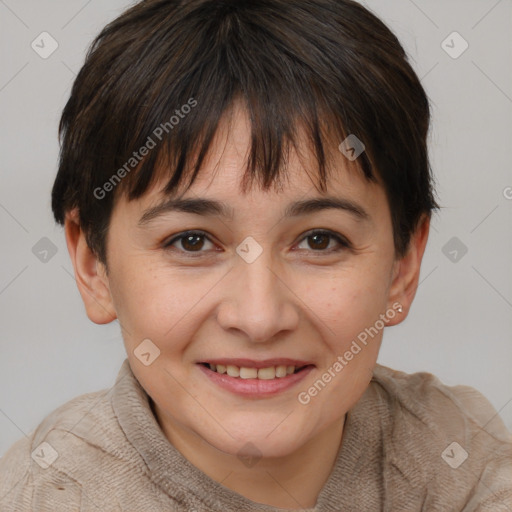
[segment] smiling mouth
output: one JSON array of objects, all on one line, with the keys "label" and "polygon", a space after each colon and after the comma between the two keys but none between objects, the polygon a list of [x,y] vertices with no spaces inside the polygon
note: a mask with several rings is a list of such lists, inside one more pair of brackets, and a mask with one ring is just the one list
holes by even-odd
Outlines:
[{"label": "smiling mouth", "polygon": [[285,378],[290,375],[299,373],[307,368],[314,367],[311,364],[299,366],[287,365],[279,365],[262,368],[247,367],[231,365],[213,364],[204,362],[200,362],[201,365],[218,374],[225,374],[232,378],[247,379],[269,380]]}]

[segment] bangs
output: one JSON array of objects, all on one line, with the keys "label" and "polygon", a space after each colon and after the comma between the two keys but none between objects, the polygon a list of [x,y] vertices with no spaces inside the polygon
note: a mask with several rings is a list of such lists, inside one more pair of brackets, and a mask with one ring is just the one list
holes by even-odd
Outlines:
[{"label": "bangs", "polygon": [[[183,8],[181,19],[160,20],[150,39],[140,43],[134,40],[129,53],[118,63],[122,95],[111,96],[104,110],[113,113],[106,123],[117,133],[116,138],[104,136],[106,162],[113,147],[119,147],[110,166],[111,172],[124,167],[123,177],[116,189],[116,194],[123,192],[129,200],[140,198],[157,181],[168,179],[163,194],[170,195],[187,180],[187,188],[194,182],[209,150],[221,119],[239,102],[244,106],[250,120],[251,140],[246,169],[242,181],[244,187],[256,180],[264,190],[279,181],[286,164],[291,144],[299,154],[312,151],[318,166],[317,173],[320,189],[326,190],[328,151],[325,142],[337,152],[338,145],[351,133],[362,135],[364,128],[351,118],[352,107],[347,105],[339,93],[340,85],[348,89],[356,85],[348,72],[344,78],[347,84],[338,84],[335,90],[326,78],[332,75],[330,59],[314,62],[319,53],[315,44],[304,35],[300,46],[292,48],[289,41],[299,29],[301,22],[291,23],[289,19],[280,21],[281,11],[258,22],[257,16],[240,9],[229,9],[229,2],[220,1],[214,8],[211,3]],[[362,169],[367,180],[374,179],[368,154],[363,153],[355,167]],[[146,147],[148,151],[145,157],[135,161],[133,155]],[[134,68],[144,75],[143,80],[133,77]],[[127,127],[124,137],[119,140],[119,128]],[[180,24],[190,26],[185,35],[179,28]],[[174,52],[179,39],[182,52]],[[320,65],[325,66],[325,73],[317,72]],[[154,54],[158,45],[158,59]]]},{"label": "bangs", "polygon": [[[318,177],[318,188],[325,193],[327,184],[329,164],[334,152],[339,153],[338,145],[348,134],[335,118],[329,119],[330,123],[320,122],[321,115],[315,110],[306,113],[302,110],[289,112],[289,116],[280,115],[278,120],[271,110],[263,109],[262,105],[269,106],[269,102],[253,97],[251,102],[237,94],[222,104],[218,96],[212,96],[212,101],[219,103],[214,110],[217,115],[206,118],[191,113],[177,124],[173,124],[176,114],[168,115],[173,127],[169,134],[160,125],[149,134],[144,134],[142,139],[146,142],[136,141],[133,152],[140,153],[141,148],[148,147],[148,154],[118,186],[117,194],[125,196],[130,201],[141,197],[158,182],[166,182],[161,192],[166,196],[171,195],[179,189],[187,190],[195,181],[212,147],[221,122],[225,119],[230,124],[234,107],[242,106],[250,121],[250,145],[241,185],[242,193],[256,181],[262,190],[281,185],[292,148],[301,161],[311,155],[318,168],[302,167],[314,182]],[[364,177],[371,181],[375,180],[367,156],[362,154],[357,166],[347,160],[346,165],[358,171],[363,170]],[[311,175],[310,170],[316,175]]]},{"label": "bangs", "polygon": [[314,159],[320,191],[326,189],[330,161],[347,138],[354,135],[365,146],[356,159],[347,157],[345,164],[369,181],[382,183],[390,206],[397,255],[402,255],[422,214],[437,207],[426,141],[431,117],[428,99],[398,40],[380,20],[357,2],[346,0],[148,0],[136,4],[104,28],[91,45],[58,125],[61,144],[59,168],[52,191],[52,208],[56,221],[64,225],[66,212],[78,207],[80,224],[93,251],[105,262],[108,225],[117,198],[124,194],[130,201],[142,197],[157,181],[166,183],[162,191],[167,196],[193,184],[209,152],[221,122],[239,103],[247,114],[250,131],[247,164],[241,180],[242,191],[256,180],[263,190],[281,183],[292,146],[299,157],[306,154]]}]

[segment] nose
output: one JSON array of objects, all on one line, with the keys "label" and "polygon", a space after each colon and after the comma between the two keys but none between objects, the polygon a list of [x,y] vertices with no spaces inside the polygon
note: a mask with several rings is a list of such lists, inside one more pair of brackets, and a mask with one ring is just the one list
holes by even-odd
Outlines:
[{"label": "nose", "polygon": [[248,263],[241,258],[236,261],[235,267],[229,276],[229,282],[225,284],[228,291],[218,309],[217,320],[223,329],[234,332],[239,331],[251,342],[262,343],[273,340],[281,334],[287,331],[291,332],[297,328],[299,321],[298,301],[286,280],[285,274],[281,266],[273,265],[270,251],[266,250],[254,262]]}]

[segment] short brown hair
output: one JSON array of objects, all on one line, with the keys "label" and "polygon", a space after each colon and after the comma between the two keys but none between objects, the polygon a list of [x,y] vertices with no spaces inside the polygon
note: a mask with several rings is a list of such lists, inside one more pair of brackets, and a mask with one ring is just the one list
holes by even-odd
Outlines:
[{"label": "short brown hair", "polygon": [[[92,44],[75,82],[59,123],[61,146],[59,167],[52,193],[52,209],[56,222],[64,224],[66,211],[78,207],[80,223],[90,247],[106,265],[106,236],[115,199],[124,192],[130,201],[142,196],[155,179],[158,162],[164,161],[169,180],[164,192],[171,194],[189,174],[191,186],[207,153],[219,121],[236,98],[244,101],[250,117],[252,140],[245,177],[258,177],[265,190],[280,177],[290,141],[295,145],[298,125],[304,127],[318,162],[321,189],[326,183],[326,155],[324,145],[327,135],[340,142],[349,134],[355,134],[367,148],[356,161],[368,181],[382,180],[390,207],[396,256],[403,256],[421,217],[437,208],[426,142],[430,123],[430,103],[397,38],[378,18],[360,4],[350,0],[148,0],[135,5],[105,27]],[[158,148],[139,155],[138,149],[151,145],[150,138]],[[161,136],[156,145],[155,129]]]}]

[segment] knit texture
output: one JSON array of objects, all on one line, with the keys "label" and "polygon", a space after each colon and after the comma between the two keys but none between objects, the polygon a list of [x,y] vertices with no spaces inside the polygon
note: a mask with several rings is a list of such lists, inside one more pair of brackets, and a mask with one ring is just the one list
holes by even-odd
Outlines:
[{"label": "knit texture", "polygon": [[[332,471],[312,509],[295,509],[311,512],[387,512],[414,511],[437,512],[512,512],[512,436],[493,407],[479,392],[468,386],[446,386],[430,373],[407,374],[376,364],[371,382],[362,397],[347,415],[342,442]],[[149,397],[137,381],[125,359],[113,388],[76,397],[47,416],[33,433],[14,444],[0,461],[0,512],[7,512],[169,512],[276,512],[284,510],[254,502],[216,482],[193,465],[167,440],[153,415]],[[45,469],[35,460],[51,462]],[[464,453],[469,455],[459,466]]]}]

